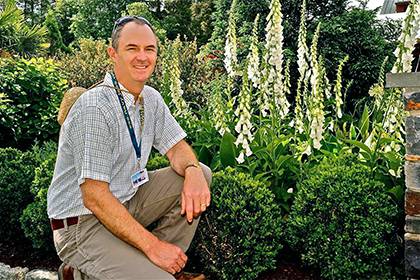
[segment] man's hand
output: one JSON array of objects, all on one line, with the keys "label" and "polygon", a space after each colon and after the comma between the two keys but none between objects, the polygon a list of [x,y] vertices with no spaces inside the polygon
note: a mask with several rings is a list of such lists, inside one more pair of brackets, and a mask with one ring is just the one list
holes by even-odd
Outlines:
[{"label": "man's hand", "polygon": [[159,267],[168,272],[172,274],[179,272],[184,268],[187,261],[187,257],[180,247],[167,242],[157,239],[155,243],[151,246],[149,251],[145,253],[150,260]]},{"label": "man's hand", "polygon": [[184,187],[181,196],[181,215],[187,214],[186,215],[188,222],[192,222],[193,218],[198,217],[201,213],[205,211],[210,204],[210,193],[208,185],[201,168],[190,167],[185,170]]},{"label": "man's hand", "polygon": [[210,190],[201,168],[190,166],[193,163],[198,162],[196,157],[191,147],[183,140],[181,140],[169,150],[166,154],[171,164],[171,166],[179,175],[184,177],[184,186],[181,195],[181,215],[186,214],[187,221],[191,223],[194,217],[198,217],[210,204]]}]

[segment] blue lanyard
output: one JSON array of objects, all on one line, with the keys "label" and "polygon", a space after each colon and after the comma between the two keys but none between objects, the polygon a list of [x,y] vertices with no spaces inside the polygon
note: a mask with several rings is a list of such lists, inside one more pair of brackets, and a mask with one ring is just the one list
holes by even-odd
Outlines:
[{"label": "blue lanyard", "polygon": [[116,90],[117,95],[121,106],[130,136],[137,158],[138,162],[140,160],[141,156],[141,137],[139,143],[137,146],[137,142],[133,126],[127,109],[126,104],[124,100],[123,95],[119,86],[119,84],[116,79],[115,75],[112,71],[111,73],[112,81]]}]

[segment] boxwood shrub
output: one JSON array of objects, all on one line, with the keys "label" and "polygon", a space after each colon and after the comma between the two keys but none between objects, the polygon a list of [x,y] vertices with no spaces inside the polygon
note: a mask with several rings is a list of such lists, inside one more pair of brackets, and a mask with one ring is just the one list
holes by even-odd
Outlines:
[{"label": "boxwood shrub", "polygon": [[212,202],[209,208],[202,216],[192,247],[191,254],[197,256],[206,273],[217,279],[238,279],[245,280],[256,279],[259,274],[266,270],[275,268],[276,258],[278,252],[282,247],[279,242],[279,238],[281,231],[281,216],[280,209],[274,201],[274,196],[265,183],[259,181],[244,173],[239,173],[229,168],[214,174],[211,188]]},{"label": "boxwood shrub", "polygon": [[24,210],[20,218],[21,226],[26,237],[31,240],[33,247],[42,251],[53,252],[54,249],[52,237],[52,233],[47,212],[47,192],[53,176],[57,150],[57,145],[53,142],[48,142],[41,148],[36,147],[33,150],[34,157],[36,157],[40,164],[35,170],[35,175],[30,190],[35,200],[29,204]]},{"label": "boxwood shrub", "polygon": [[357,157],[348,155],[332,159],[326,158],[319,165],[312,168],[303,181],[299,184],[294,203],[288,218],[285,238],[291,247],[301,254],[301,258],[305,264],[318,268],[325,279],[392,279],[391,270],[389,259],[397,252],[396,231],[396,219],[398,212],[398,208],[385,191],[385,186],[381,183],[372,179],[369,168],[357,162]]},{"label": "boxwood shrub", "polygon": [[37,164],[31,153],[25,153],[13,148],[0,149],[0,220],[1,218],[0,234],[2,241],[11,242],[18,242],[24,239],[24,236],[20,226],[19,219],[24,208],[32,201],[33,197],[30,191],[30,187],[34,177],[34,171]]}]

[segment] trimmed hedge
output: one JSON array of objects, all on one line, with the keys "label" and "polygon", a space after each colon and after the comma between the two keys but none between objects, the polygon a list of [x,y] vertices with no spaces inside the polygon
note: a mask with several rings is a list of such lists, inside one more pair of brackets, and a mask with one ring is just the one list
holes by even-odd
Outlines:
[{"label": "trimmed hedge", "polygon": [[357,162],[357,156],[342,156],[334,159],[326,158],[318,165],[308,172],[305,179],[298,186],[298,191],[287,222],[287,229],[285,238],[293,249],[300,253],[304,263],[318,268],[325,279],[392,279],[389,259],[397,252],[396,231],[396,219],[398,212],[398,208],[385,191],[385,187],[383,183],[371,179],[371,173],[369,168]]},{"label": "trimmed hedge", "polygon": [[282,247],[279,241],[281,230],[281,211],[274,201],[274,196],[265,183],[256,180],[246,174],[236,172],[232,167],[214,174],[211,188],[212,196],[212,202],[209,208],[202,216],[193,245],[193,253],[199,257],[199,261],[203,264],[205,272],[216,279],[238,279],[245,280],[256,279],[261,272],[275,268],[277,253]]},{"label": "trimmed hedge", "polygon": [[47,194],[53,175],[57,151],[57,145],[53,142],[49,142],[41,148],[36,147],[33,151],[34,156],[37,157],[40,164],[35,170],[35,176],[30,189],[32,194],[34,197],[34,201],[25,208],[20,219],[21,226],[26,237],[30,239],[34,248],[52,252],[54,251],[52,236],[49,220],[47,213]]},{"label": "trimmed hedge", "polygon": [[0,234],[2,241],[11,242],[18,242],[21,240],[25,239],[19,220],[23,210],[33,199],[33,197],[30,191],[30,187],[35,175],[34,171],[37,163],[31,153],[25,153],[13,148],[0,149],[0,218],[2,222],[2,226],[0,226]]}]

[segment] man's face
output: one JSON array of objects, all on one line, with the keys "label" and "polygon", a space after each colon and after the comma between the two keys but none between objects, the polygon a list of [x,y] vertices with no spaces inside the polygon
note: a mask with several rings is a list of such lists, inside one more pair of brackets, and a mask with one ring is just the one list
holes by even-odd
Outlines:
[{"label": "man's face", "polygon": [[140,83],[143,85],[149,79],[153,72],[156,64],[157,56],[157,41],[155,36],[151,29],[146,25],[140,25],[134,22],[130,22],[125,24],[120,34],[118,45],[118,49],[116,50],[111,47],[108,50],[109,55],[114,62],[115,71],[123,75],[125,80],[131,83]]}]

